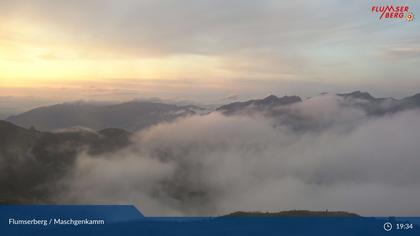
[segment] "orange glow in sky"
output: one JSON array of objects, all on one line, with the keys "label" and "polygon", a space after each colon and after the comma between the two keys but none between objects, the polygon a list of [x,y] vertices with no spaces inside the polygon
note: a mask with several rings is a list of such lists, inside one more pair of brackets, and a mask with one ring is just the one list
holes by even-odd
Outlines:
[{"label": "orange glow in sky", "polygon": [[167,79],[176,78],[225,77],[230,73],[222,69],[220,63],[220,58],[214,56],[188,55],[181,55],[160,57],[152,56],[144,56],[132,54],[122,54],[115,49],[98,45],[88,45],[71,43],[59,32],[54,32],[40,26],[19,22],[3,22],[0,26],[0,35],[6,37],[0,37],[0,86],[6,87],[17,86],[29,87],[52,83],[61,83],[90,80],[125,79],[137,78],[142,79]]}]

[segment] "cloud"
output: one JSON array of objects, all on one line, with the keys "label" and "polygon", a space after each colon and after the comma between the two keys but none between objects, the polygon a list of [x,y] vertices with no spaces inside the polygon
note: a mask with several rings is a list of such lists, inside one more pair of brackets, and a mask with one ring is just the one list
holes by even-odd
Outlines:
[{"label": "cloud", "polygon": [[[324,210],[344,210],[365,215],[416,215],[420,210],[417,203],[420,193],[420,184],[418,170],[420,166],[418,141],[420,137],[419,111],[411,111],[378,118],[369,118],[356,111],[343,112],[328,97],[318,100],[308,100],[295,108],[297,113],[304,107],[306,118],[315,122],[327,120],[337,125],[325,126],[321,129],[298,132],[284,125],[274,126],[276,119],[260,116],[227,116],[217,113],[180,119],[176,122],[159,125],[135,135],[132,146],[122,151],[101,156],[80,155],[75,168],[63,181],[66,190],[56,197],[57,202],[96,203],[134,203],[147,215],[219,215],[239,210],[248,211],[277,211],[291,209]],[[354,123],[346,129],[336,128],[345,126],[345,121]]]},{"label": "cloud", "polygon": [[[367,1],[287,1],[263,0],[259,1],[243,0],[224,1],[220,0],[184,0],[180,2],[149,0],[124,0],[116,2],[111,0],[73,1],[69,2],[45,0],[30,2],[18,0],[12,2],[0,1],[1,24],[0,33],[4,47],[5,61],[22,69],[22,64],[15,64],[10,61],[35,57],[40,61],[54,63],[43,71],[62,65],[68,80],[87,77],[102,80],[113,78],[146,79],[150,77],[162,79],[177,79],[202,81],[207,90],[199,84],[185,86],[178,91],[189,94],[192,90],[217,95],[223,90],[222,98],[228,94],[241,94],[261,96],[271,91],[292,92],[310,96],[323,91],[333,91],[365,88],[388,96],[400,96],[417,84],[418,69],[415,65],[419,53],[409,51],[410,47],[403,42],[418,43],[420,35],[415,22],[388,21],[383,25],[371,11],[371,3]],[[173,91],[165,87],[156,89],[158,93],[152,96],[162,96]],[[50,73],[50,80],[62,84],[61,75]],[[99,65],[113,69],[99,72],[95,69]],[[33,77],[34,73],[23,73],[17,73],[22,77]],[[131,89],[141,92],[146,88],[139,85]],[[388,51],[396,45],[404,50]],[[419,3],[410,3],[410,7],[415,9]],[[34,63],[23,64],[33,69]],[[46,79],[45,75],[39,75],[38,79]],[[212,89],[211,84],[216,84],[217,89]],[[382,60],[389,57],[397,60]],[[87,75],[86,68],[92,68]],[[396,75],[400,79],[395,83]]]},{"label": "cloud", "polygon": [[86,203],[97,204],[104,204],[109,203],[118,204],[141,203],[146,211],[152,210],[161,212],[162,215],[171,214],[180,214],[181,212],[171,210],[162,203],[153,199],[153,192],[158,190],[162,180],[168,178],[172,175],[174,168],[170,163],[166,164],[154,159],[141,157],[137,154],[127,152],[118,154],[122,156],[102,157],[106,159],[93,158],[85,154],[81,154],[76,163],[73,172],[69,175],[74,175],[71,180],[63,180],[60,184],[70,190],[59,194],[57,197],[61,202],[72,201],[82,201]]},{"label": "cloud", "polygon": [[419,58],[420,56],[420,48],[416,47],[401,47],[399,48],[392,48],[384,51],[382,56],[386,59],[391,59],[395,60]]},{"label": "cloud", "polygon": [[[335,6],[343,5],[348,7],[355,8],[354,4],[339,3],[335,1],[322,2],[324,7],[319,7],[319,3],[310,3],[303,1],[288,3],[270,0],[258,1],[205,1],[184,0],[181,4],[168,1],[138,1],[128,0],[116,2],[112,1],[73,1],[72,4],[62,1],[41,0],[34,4],[18,1],[11,3],[2,3],[2,7],[9,16],[31,17],[34,21],[41,22],[55,28],[64,27],[80,44],[88,41],[105,42],[113,47],[139,52],[157,54],[205,54],[226,53],[248,49],[262,49],[280,46],[279,43],[290,42],[297,40],[301,42],[309,42],[303,36],[310,36],[311,41],[322,38],[326,35],[335,35],[338,29],[342,32],[344,28],[339,25],[356,17],[343,16],[332,21],[322,16],[326,14],[337,15]],[[310,14],[315,10],[318,14]]]}]

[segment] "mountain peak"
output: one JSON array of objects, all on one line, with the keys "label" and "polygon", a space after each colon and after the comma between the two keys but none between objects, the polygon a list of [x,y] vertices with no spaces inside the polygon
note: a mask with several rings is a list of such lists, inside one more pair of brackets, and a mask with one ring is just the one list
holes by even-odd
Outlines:
[{"label": "mountain peak", "polygon": [[270,95],[265,98],[262,100],[275,100],[280,99],[276,96],[274,95]]},{"label": "mountain peak", "polygon": [[251,100],[243,102],[236,102],[221,106],[216,110],[220,110],[226,113],[234,113],[240,111],[244,109],[264,109],[277,106],[293,104],[292,103],[300,102],[303,100],[298,96],[286,96],[280,97],[280,98],[274,95],[270,95],[262,99],[259,99]]},{"label": "mountain peak", "polygon": [[418,93],[410,97],[406,98],[407,99],[416,100],[420,101],[420,93]]},{"label": "mountain peak", "polygon": [[420,107],[420,93],[414,95],[413,96],[407,97],[402,100],[403,101],[400,106],[403,107],[407,108],[416,107]]},{"label": "mountain peak", "polygon": [[363,92],[358,90],[350,93],[338,94],[336,95],[341,96],[345,98],[349,98],[360,99],[372,101],[372,100],[376,100],[376,98],[372,96],[372,95],[367,92]]},{"label": "mountain peak", "polygon": [[274,95],[270,95],[265,98],[260,100],[255,100],[255,102],[254,103],[259,105],[263,104],[264,105],[272,105],[276,103],[281,99]]},{"label": "mountain peak", "polygon": [[278,97],[274,95],[272,95],[260,100],[254,100],[254,103],[260,105],[258,104],[271,105],[286,105],[291,103],[298,102],[302,101],[300,97],[296,96],[288,96]]}]

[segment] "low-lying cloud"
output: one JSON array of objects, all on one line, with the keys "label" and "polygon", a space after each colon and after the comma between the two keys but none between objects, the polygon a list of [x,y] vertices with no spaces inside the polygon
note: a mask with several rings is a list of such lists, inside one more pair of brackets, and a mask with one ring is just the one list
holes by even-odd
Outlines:
[{"label": "low-lying cloud", "polygon": [[322,122],[322,129],[299,132],[283,124],[278,125],[276,118],[260,116],[227,116],[217,113],[180,119],[175,122],[159,125],[135,135],[133,139],[134,144],[128,148],[115,153],[99,156],[80,155],[73,170],[62,182],[64,189],[55,199],[60,202],[93,203],[131,203],[137,205],[145,215],[218,215],[240,210],[245,211],[277,211],[291,209],[324,210],[343,210],[366,215],[419,215],[418,200],[420,196],[420,144],[420,111],[412,111],[376,118],[367,117],[359,110],[352,110],[338,106],[327,98],[313,100],[294,107],[295,114],[304,115],[316,125]]}]

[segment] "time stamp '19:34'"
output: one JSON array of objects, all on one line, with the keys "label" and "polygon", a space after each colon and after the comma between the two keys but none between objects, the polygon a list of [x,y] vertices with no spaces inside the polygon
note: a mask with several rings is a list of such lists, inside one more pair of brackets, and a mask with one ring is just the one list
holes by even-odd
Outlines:
[{"label": "time stamp '19:34'", "polygon": [[413,223],[397,223],[393,224],[389,222],[386,222],[383,226],[384,230],[387,231],[391,231],[392,229],[399,230],[410,230],[414,229],[414,227]]}]

